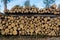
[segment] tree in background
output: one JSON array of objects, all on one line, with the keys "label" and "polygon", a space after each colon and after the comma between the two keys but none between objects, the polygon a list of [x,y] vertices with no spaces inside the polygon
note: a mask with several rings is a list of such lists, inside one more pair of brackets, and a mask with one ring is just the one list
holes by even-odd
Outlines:
[{"label": "tree in background", "polygon": [[58,8],[60,8],[60,4],[59,3]]},{"label": "tree in background", "polygon": [[26,6],[30,6],[30,0],[26,0],[28,1],[25,1],[24,5]]},{"label": "tree in background", "polygon": [[32,6],[35,7],[37,6],[33,4]]},{"label": "tree in background", "polygon": [[43,4],[44,3],[46,8],[49,8],[51,4],[55,3],[56,0],[43,0]]},{"label": "tree in background", "polygon": [[7,10],[7,3],[13,0],[2,0],[0,1],[4,3],[4,10]]}]

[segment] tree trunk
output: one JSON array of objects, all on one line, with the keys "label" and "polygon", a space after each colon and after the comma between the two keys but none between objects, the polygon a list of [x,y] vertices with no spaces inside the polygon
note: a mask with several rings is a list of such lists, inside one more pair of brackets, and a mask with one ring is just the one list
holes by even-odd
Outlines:
[{"label": "tree trunk", "polygon": [[8,10],[7,9],[7,0],[4,0],[4,11]]},{"label": "tree trunk", "polygon": [[47,0],[46,8],[49,8],[50,4],[49,6],[49,1]]}]

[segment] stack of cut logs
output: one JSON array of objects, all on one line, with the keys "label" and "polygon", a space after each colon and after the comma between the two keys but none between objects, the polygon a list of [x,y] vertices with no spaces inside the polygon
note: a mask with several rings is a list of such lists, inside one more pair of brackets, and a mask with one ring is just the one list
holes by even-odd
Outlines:
[{"label": "stack of cut logs", "polygon": [[52,14],[50,13],[55,14],[60,14],[60,9],[58,8],[57,7],[55,4],[53,5],[49,8],[45,8],[41,9],[31,6],[33,7],[26,7],[28,6],[25,7],[15,6],[10,10],[4,11],[7,13],[41,13],[39,14],[48,13]]},{"label": "stack of cut logs", "polygon": [[7,16],[3,15],[5,16],[0,16],[0,34],[5,35],[42,35],[55,36],[59,36],[60,34],[60,17],[55,17],[53,18],[49,17],[35,16],[30,16],[32,17],[26,16],[15,16],[9,15],[11,16]]}]

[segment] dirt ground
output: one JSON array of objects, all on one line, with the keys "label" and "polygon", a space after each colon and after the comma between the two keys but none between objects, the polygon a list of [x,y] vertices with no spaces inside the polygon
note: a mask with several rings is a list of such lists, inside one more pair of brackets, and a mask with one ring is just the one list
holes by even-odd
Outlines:
[{"label": "dirt ground", "polygon": [[26,36],[0,36],[0,40],[60,40],[60,37],[38,37]]}]

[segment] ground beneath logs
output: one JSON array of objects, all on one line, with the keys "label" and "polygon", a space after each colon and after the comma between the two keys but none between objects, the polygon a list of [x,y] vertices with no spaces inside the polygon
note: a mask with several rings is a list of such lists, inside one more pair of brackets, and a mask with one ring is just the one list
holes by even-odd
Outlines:
[{"label": "ground beneath logs", "polygon": [[0,36],[0,40],[60,40],[60,37],[39,37],[35,36],[37,37],[31,36]]}]

